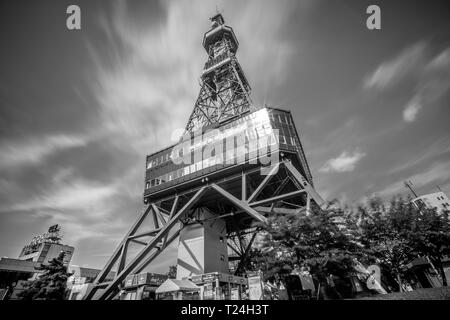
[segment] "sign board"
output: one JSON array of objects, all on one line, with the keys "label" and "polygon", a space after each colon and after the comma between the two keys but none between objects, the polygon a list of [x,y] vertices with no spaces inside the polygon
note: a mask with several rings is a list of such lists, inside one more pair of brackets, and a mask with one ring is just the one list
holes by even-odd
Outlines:
[{"label": "sign board", "polygon": [[209,283],[204,285],[203,297],[205,300],[212,299],[213,297],[213,287],[212,283]]},{"label": "sign board", "polygon": [[237,287],[233,287],[235,288],[231,288],[231,297],[230,295],[231,300],[240,300],[239,293],[239,288]]},{"label": "sign board", "polygon": [[137,284],[142,285],[146,283],[147,274],[145,273],[141,273],[143,274],[138,274],[137,277]]},{"label": "sign board", "polygon": [[204,274],[202,278],[203,282],[212,282],[216,280],[217,276],[216,274]]},{"label": "sign board", "polygon": [[263,290],[261,278],[259,275],[255,275],[248,278],[249,292],[249,299],[252,300],[262,300],[263,298]]},{"label": "sign board", "polygon": [[133,283],[134,275],[130,275],[126,277],[125,282],[125,287],[128,287],[133,285]]},{"label": "sign board", "polygon": [[160,285],[166,280],[168,279],[168,277],[164,275],[156,274],[152,273],[148,273],[147,276],[147,284],[159,286]]},{"label": "sign board", "polygon": [[198,276],[192,276],[191,281],[195,283],[196,284],[198,284],[202,283],[202,276],[200,275],[196,275]]}]

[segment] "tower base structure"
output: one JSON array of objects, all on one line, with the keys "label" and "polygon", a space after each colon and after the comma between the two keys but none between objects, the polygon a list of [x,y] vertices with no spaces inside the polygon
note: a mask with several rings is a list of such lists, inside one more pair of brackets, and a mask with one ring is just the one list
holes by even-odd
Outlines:
[{"label": "tower base structure", "polygon": [[[127,275],[142,272],[174,240],[179,239],[177,278],[193,278],[212,271],[227,274],[226,263],[229,258],[226,253],[225,245],[234,253],[237,263],[235,270],[239,270],[239,264],[245,258],[260,227],[268,222],[267,216],[272,213],[308,214],[312,201],[321,207],[325,202],[292,163],[290,159],[286,157],[272,167],[272,171],[277,173],[264,176],[260,176],[260,168],[254,168],[212,183],[207,182],[195,189],[148,204],[120,243],[107,263],[95,280],[91,291],[84,298],[89,300],[94,297],[99,300],[114,299],[119,293]],[[133,256],[127,254],[130,243],[140,244],[143,248]],[[105,280],[107,273],[116,270],[115,278],[109,281]],[[213,205],[217,208],[223,208],[222,212],[213,213],[210,209]],[[245,243],[244,239],[250,239]]]},{"label": "tower base structure", "polygon": [[193,217],[194,221],[202,221],[202,223],[195,222],[183,228],[180,233],[179,240],[177,262],[177,279],[181,279],[212,272],[229,273],[229,268],[228,264],[226,222],[222,219],[217,219],[216,215],[201,207]]}]

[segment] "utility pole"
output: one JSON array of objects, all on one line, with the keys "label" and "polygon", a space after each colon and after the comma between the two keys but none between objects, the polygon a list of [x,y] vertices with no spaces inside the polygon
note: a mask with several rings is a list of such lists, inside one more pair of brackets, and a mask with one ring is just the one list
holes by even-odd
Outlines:
[{"label": "utility pole", "polygon": [[415,198],[419,197],[418,196],[412,187],[412,182],[410,181],[405,181],[404,183],[405,187],[406,187],[411,191]]}]

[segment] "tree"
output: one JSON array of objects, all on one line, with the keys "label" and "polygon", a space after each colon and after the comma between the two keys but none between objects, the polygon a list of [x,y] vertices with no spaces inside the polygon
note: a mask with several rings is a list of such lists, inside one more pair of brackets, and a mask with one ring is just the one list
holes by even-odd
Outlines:
[{"label": "tree", "polygon": [[58,257],[51,260],[48,264],[44,264],[35,268],[43,273],[35,280],[29,282],[26,289],[19,294],[19,297],[24,300],[34,300],[38,299],[43,300],[63,300],[65,297],[67,280],[72,274],[67,272],[67,268],[64,264],[63,261],[65,253],[61,252]]},{"label": "tree", "polygon": [[342,209],[329,207],[326,211],[315,208],[310,215],[296,213],[290,214],[274,214],[270,217],[261,249],[264,257],[258,262],[266,278],[282,276],[291,272],[295,265],[307,267],[322,287],[327,287],[327,277],[331,274],[347,279],[354,271],[355,260],[361,252],[358,242],[354,238],[352,233],[346,225],[346,217]]},{"label": "tree", "polygon": [[167,273],[168,278],[171,279],[176,279],[177,271],[177,266],[175,265],[171,265],[173,266],[169,266],[169,271]]},{"label": "tree", "polygon": [[371,199],[367,208],[360,208],[361,215],[360,228],[360,241],[364,245],[366,258],[366,262],[370,263],[373,262],[380,264],[383,270],[394,276],[398,283],[399,287],[399,291],[402,291],[402,279],[405,278],[408,263],[416,257],[410,240],[416,226],[417,216],[418,212],[414,206],[410,201],[405,202],[402,198],[394,198],[391,202],[389,208],[386,208],[379,199]]},{"label": "tree", "polygon": [[416,254],[422,256],[428,257],[432,264],[438,271],[443,282],[443,286],[447,286],[447,281],[442,262],[444,257],[450,255],[450,227],[449,212],[446,211],[438,213],[436,209],[431,209],[421,208],[420,212],[417,216],[417,219],[414,231],[410,236],[410,244]]}]

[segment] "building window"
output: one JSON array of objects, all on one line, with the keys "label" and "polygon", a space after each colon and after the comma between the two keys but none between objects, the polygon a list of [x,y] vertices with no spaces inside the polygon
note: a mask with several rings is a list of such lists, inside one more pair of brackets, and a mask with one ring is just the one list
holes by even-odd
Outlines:
[{"label": "building window", "polygon": [[149,189],[150,185],[150,182],[147,181],[146,184],[146,189]]}]

